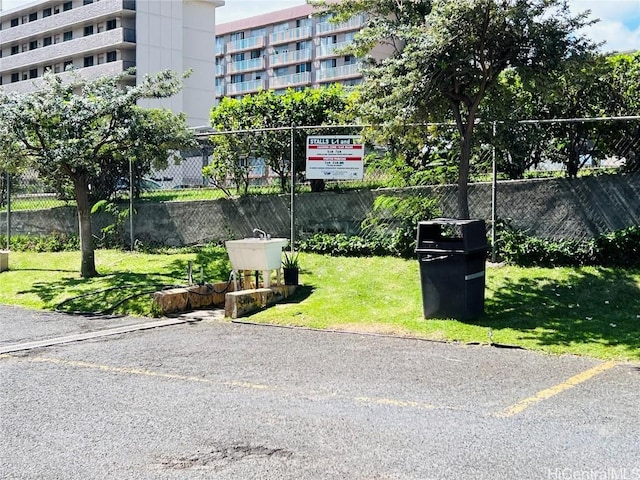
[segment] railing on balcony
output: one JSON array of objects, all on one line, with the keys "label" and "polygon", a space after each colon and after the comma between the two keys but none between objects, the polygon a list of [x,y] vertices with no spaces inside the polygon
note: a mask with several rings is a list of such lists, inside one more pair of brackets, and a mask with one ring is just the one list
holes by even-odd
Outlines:
[{"label": "railing on balcony", "polygon": [[270,57],[270,66],[273,67],[286,64],[305,62],[312,59],[312,49],[303,49],[272,55]]},{"label": "railing on balcony", "polygon": [[224,76],[225,74],[225,72],[224,65],[220,64],[215,66],[215,76]]},{"label": "railing on balcony", "polygon": [[215,48],[215,55],[218,56],[223,56],[225,52],[225,48],[224,45],[221,45],[217,44]]},{"label": "railing on balcony", "polygon": [[233,73],[245,71],[260,70],[265,69],[265,63],[264,58],[260,57],[260,58],[251,59],[242,61],[234,62],[228,64],[229,73]]},{"label": "railing on balcony", "polygon": [[217,85],[215,89],[215,93],[216,97],[220,97],[224,96],[225,92],[225,88],[224,85]]},{"label": "railing on balcony", "polygon": [[252,49],[263,48],[265,44],[265,35],[260,36],[252,37],[240,40],[232,41],[227,44],[227,52],[229,53],[237,51],[246,50]]},{"label": "railing on balcony", "polygon": [[265,88],[265,82],[263,78],[259,80],[254,80],[236,83],[227,84],[227,95],[235,95],[248,93],[257,91]]},{"label": "railing on balcony", "polygon": [[318,46],[317,51],[317,57],[323,57],[336,56],[336,50],[343,49],[349,46],[352,42],[340,42],[338,43],[322,45]]},{"label": "railing on balcony", "polygon": [[303,72],[299,73],[270,78],[270,88],[284,88],[297,85],[304,84],[311,84],[311,72]]},{"label": "railing on balcony", "polygon": [[351,77],[360,75],[359,66],[358,64],[351,64],[338,67],[323,69],[316,71],[316,82],[324,82],[336,79],[339,79],[347,77]]},{"label": "railing on balcony", "polygon": [[303,39],[311,38],[312,34],[312,26],[304,26],[293,29],[289,29],[274,33],[270,34],[270,43],[273,44],[286,43]]},{"label": "railing on balcony", "polygon": [[324,22],[316,24],[316,32],[320,35],[328,33],[346,30],[354,30],[358,29],[363,25],[364,21],[364,15],[359,15],[346,22],[338,23]]}]

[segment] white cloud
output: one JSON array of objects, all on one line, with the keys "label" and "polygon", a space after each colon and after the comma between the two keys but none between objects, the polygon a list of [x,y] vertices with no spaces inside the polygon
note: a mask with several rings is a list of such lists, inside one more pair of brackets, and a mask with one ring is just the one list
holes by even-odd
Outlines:
[{"label": "white cloud", "polygon": [[601,47],[601,51],[624,51],[640,49],[640,2],[636,0],[569,0],[571,11],[575,14],[590,10],[590,19],[600,19],[597,23],[584,29],[586,35],[596,42],[607,42]]}]

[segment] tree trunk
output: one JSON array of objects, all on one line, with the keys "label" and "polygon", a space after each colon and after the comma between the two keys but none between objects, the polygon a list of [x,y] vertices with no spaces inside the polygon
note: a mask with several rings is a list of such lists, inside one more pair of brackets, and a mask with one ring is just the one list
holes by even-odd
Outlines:
[{"label": "tree trunk", "polygon": [[461,143],[461,150],[459,166],[458,189],[458,217],[461,219],[469,219],[468,190],[468,185],[470,170],[471,142],[471,132],[466,130],[462,132]]},{"label": "tree trunk", "polygon": [[88,179],[87,174],[79,174],[73,178],[78,215],[81,253],[81,267],[80,271],[83,278],[88,278],[98,276],[95,266],[95,260],[91,221],[91,211],[89,198]]}]

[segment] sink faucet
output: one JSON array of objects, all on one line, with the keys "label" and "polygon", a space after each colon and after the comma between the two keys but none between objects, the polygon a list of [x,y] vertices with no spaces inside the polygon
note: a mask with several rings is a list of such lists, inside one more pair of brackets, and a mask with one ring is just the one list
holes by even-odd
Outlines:
[{"label": "sink faucet", "polygon": [[258,228],[254,228],[253,231],[254,234],[259,233],[258,238],[263,239],[270,240],[271,236],[264,231]]}]

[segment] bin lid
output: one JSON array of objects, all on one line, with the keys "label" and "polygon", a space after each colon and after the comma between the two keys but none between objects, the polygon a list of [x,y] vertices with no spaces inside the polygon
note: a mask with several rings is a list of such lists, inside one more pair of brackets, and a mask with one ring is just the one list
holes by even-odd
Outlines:
[{"label": "bin lid", "polygon": [[484,219],[469,219],[437,218],[429,221],[422,221],[418,222],[416,249],[416,253],[438,253],[442,252],[463,253],[468,253],[475,252],[487,249],[487,239]]}]

